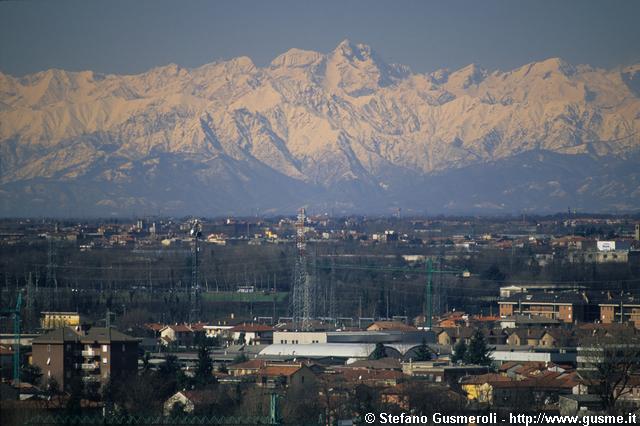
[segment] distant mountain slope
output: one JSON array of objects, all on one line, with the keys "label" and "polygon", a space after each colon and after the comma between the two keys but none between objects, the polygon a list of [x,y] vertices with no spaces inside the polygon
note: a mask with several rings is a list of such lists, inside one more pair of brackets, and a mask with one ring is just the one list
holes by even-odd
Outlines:
[{"label": "distant mountain slope", "polygon": [[394,206],[436,212],[486,211],[563,210],[569,205],[591,210],[632,210],[640,208],[638,172],[640,144],[640,64],[615,71],[570,65],[557,58],[529,64],[508,72],[488,72],[473,64],[456,71],[441,70],[427,75],[412,73],[407,67],[386,63],[367,46],[344,41],[330,54],[293,49],[275,58],[269,66],[260,69],[244,57],[191,69],[170,65],[132,76],[51,70],[19,78],[0,74],[0,215],[168,213],[234,214],[256,211],[288,212],[302,203],[329,210],[385,212]]}]

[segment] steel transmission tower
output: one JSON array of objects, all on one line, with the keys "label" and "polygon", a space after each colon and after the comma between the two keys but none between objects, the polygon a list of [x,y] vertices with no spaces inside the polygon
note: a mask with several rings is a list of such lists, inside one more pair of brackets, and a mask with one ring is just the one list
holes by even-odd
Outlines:
[{"label": "steel transmission tower", "polygon": [[56,247],[54,241],[52,237],[50,237],[48,243],[48,247],[46,271],[46,285],[51,296],[48,299],[48,310],[55,310],[56,304],[58,281],[57,283],[56,271],[57,267],[56,260],[57,255],[56,251]]},{"label": "steel transmission tower", "polygon": [[305,222],[306,216],[305,209],[301,208],[298,213],[296,224],[296,241],[297,255],[294,267],[294,272],[291,299],[291,313],[295,326],[304,329],[310,329],[310,321],[314,314],[314,302],[313,297],[312,282],[307,270],[307,260],[305,234]]},{"label": "steel transmission tower", "polygon": [[190,235],[193,239],[192,254],[192,271],[191,284],[189,322],[194,323],[200,319],[201,293],[199,282],[199,239],[202,235],[200,221],[195,220],[192,225]]}]

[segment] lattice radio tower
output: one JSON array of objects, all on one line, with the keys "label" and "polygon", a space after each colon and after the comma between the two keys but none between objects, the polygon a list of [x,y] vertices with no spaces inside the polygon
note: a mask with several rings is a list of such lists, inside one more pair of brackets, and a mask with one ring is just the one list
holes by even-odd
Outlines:
[{"label": "lattice radio tower", "polygon": [[189,322],[194,323],[200,319],[201,293],[199,282],[199,239],[202,235],[200,221],[195,220],[192,225],[190,235],[193,239],[192,254],[192,271],[191,284]]},{"label": "lattice radio tower", "polygon": [[47,305],[49,310],[55,310],[56,304],[58,285],[56,274],[57,266],[56,260],[57,254],[56,246],[52,237],[50,237],[48,243],[48,247],[46,271],[46,285],[50,295],[48,299]]},{"label": "lattice radio tower", "polygon": [[309,276],[307,269],[307,259],[305,233],[305,222],[306,216],[305,209],[301,208],[298,212],[296,224],[296,239],[297,255],[294,267],[294,271],[291,302],[291,313],[295,327],[305,330],[310,328],[310,321],[313,316],[313,300],[312,281]]}]

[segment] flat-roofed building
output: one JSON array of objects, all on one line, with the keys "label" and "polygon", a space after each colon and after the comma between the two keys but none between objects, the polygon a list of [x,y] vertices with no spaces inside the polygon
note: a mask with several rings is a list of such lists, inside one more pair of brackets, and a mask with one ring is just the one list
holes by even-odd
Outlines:
[{"label": "flat-roofed building", "polygon": [[576,321],[591,321],[595,315],[597,315],[595,307],[584,293],[576,291],[569,291],[565,292],[538,292],[516,293],[507,298],[499,300],[500,317],[509,317],[517,314],[522,315],[542,316],[551,319],[555,319],[565,323],[572,323]]},{"label": "flat-roofed building", "polygon": [[78,312],[41,312],[41,328],[45,330],[50,330],[66,326],[71,327],[76,327],[80,325],[80,316]]}]

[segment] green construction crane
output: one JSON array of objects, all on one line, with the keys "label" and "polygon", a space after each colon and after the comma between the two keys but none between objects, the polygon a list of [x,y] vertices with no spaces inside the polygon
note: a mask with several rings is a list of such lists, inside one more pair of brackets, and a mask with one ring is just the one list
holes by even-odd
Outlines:
[{"label": "green construction crane", "polygon": [[[434,274],[446,274],[459,275],[466,278],[470,276],[469,270],[437,270],[433,268],[432,258],[428,258],[425,264],[425,270],[423,271],[409,268],[397,267],[362,266],[360,265],[334,265],[335,269],[360,270],[387,272],[399,272],[417,274],[426,274],[424,305],[424,309],[426,325],[430,330],[432,327],[433,307],[432,298],[432,278]],[[324,269],[329,269],[333,266],[328,266]]]},{"label": "green construction crane", "polygon": [[13,370],[14,386],[20,386],[20,352],[21,316],[22,294],[18,292],[18,295],[15,308],[4,309],[0,311],[0,316],[11,317],[13,318],[14,332],[13,365]]}]

